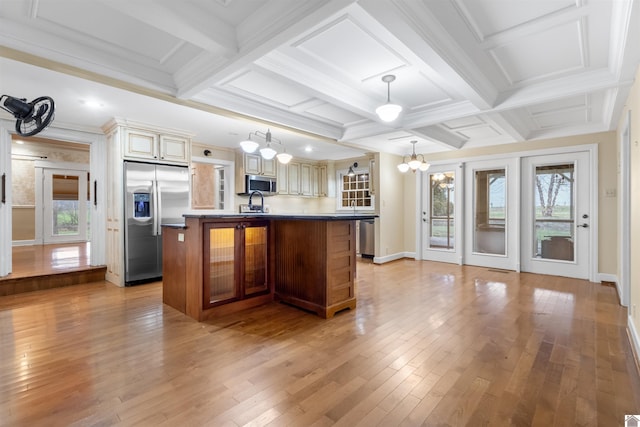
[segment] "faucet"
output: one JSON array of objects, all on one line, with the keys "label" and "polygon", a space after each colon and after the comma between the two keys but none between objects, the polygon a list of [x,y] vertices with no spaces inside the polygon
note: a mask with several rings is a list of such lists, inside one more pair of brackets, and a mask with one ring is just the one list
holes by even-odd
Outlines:
[{"label": "faucet", "polygon": [[[264,212],[264,197],[262,192],[257,190],[255,190],[250,193],[248,205],[250,211],[257,211]],[[252,204],[252,199],[255,194],[259,195],[261,200],[261,204],[259,207]]]}]

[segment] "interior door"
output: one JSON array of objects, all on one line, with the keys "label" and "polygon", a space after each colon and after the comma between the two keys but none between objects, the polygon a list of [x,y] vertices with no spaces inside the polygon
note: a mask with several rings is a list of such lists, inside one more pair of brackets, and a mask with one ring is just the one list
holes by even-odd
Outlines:
[{"label": "interior door", "polygon": [[519,183],[518,159],[498,159],[483,161],[465,163],[465,235],[464,264],[519,271],[519,248],[517,243],[519,236],[519,199],[518,195]]},{"label": "interior door", "polygon": [[459,179],[461,165],[439,165],[430,167],[428,171],[422,174],[422,198],[423,204],[421,213],[422,245],[422,258],[428,260],[461,264],[462,260],[462,215],[462,190]]},{"label": "interior door", "polygon": [[43,176],[43,203],[44,208],[43,219],[43,243],[50,243],[88,241],[88,204],[90,200],[88,189],[88,175],[87,171],[54,169],[43,169]]},{"label": "interior door", "polygon": [[590,254],[591,246],[590,231],[592,226],[591,197],[589,174],[589,152],[584,152],[528,157],[523,159],[522,168],[522,234],[521,247],[523,271],[586,279],[590,279]]}]

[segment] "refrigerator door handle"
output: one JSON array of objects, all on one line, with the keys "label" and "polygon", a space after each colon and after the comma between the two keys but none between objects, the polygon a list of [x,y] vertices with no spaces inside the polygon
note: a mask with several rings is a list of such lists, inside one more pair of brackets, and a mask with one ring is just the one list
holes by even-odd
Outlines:
[{"label": "refrigerator door handle", "polygon": [[160,186],[160,184],[157,180],[154,185],[155,185],[156,201],[156,211],[155,209],[156,214],[154,218],[155,223],[154,230],[156,235],[162,235],[162,220],[163,216],[162,207],[162,200],[161,196],[162,192]]},{"label": "refrigerator door handle", "polygon": [[157,182],[154,181],[152,184],[153,206],[153,212],[152,231],[152,235],[154,236],[158,235],[158,223],[160,218],[158,208],[159,210],[159,202],[158,200],[159,192],[157,188]]}]

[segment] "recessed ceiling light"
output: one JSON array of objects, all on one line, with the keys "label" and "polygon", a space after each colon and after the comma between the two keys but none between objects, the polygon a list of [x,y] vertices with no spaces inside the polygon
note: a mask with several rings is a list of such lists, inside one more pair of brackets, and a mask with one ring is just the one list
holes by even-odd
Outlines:
[{"label": "recessed ceiling light", "polygon": [[17,144],[21,145],[24,144],[24,141],[20,140],[15,140],[14,142]]},{"label": "recessed ceiling light", "polygon": [[93,109],[96,109],[104,107],[105,106],[101,103],[97,101],[93,100],[81,100],[80,102],[86,106]]},{"label": "recessed ceiling light", "polygon": [[305,148],[305,152],[312,152],[313,150],[311,146],[306,146]]}]

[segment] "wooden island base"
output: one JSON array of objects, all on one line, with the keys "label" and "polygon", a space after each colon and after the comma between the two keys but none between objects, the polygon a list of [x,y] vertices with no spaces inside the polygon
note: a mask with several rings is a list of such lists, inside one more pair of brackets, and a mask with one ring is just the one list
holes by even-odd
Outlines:
[{"label": "wooden island base", "polygon": [[[360,219],[373,219],[374,215],[268,215],[263,216],[237,215],[185,215],[185,226],[166,226],[163,235],[163,302],[199,321],[227,314],[270,302],[275,299],[315,313],[322,318],[331,318],[339,311],[356,308],[355,284],[356,262],[356,221]],[[228,287],[229,280],[236,285]]]}]

